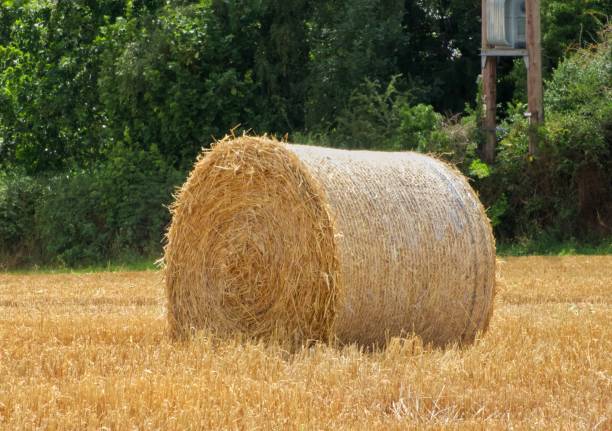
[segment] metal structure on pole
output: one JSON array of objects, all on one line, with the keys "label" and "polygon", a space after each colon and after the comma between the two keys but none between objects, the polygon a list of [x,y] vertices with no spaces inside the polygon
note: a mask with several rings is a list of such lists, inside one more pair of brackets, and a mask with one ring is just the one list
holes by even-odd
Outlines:
[{"label": "metal structure on pole", "polygon": [[529,137],[529,153],[534,156],[537,152],[538,144],[537,128],[543,121],[543,101],[540,16],[540,0],[482,0],[482,44],[481,53],[482,63],[483,107],[484,116],[482,126],[485,138],[484,146],[481,150],[481,156],[486,163],[493,163],[495,158],[496,136],[496,65],[498,57],[523,57],[528,71],[528,111],[526,115],[530,120]]}]

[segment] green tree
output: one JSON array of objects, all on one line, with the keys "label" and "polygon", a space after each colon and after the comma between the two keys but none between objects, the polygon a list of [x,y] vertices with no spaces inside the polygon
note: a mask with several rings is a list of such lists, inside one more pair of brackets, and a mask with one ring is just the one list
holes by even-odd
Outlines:
[{"label": "green tree", "polygon": [[[612,16],[612,0],[542,0],[541,7],[543,66],[544,77],[549,78],[561,60],[570,52],[587,46],[598,41],[598,35]],[[502,81],[499,91],[500,95],[499,101],[503,106],[510,100],[526,102],[527,98],[527,73],[522,60],[516,60],[512,68],[508,68],[507,62],[500,74]]]},{"label": "green tree", "polygon": [[356,1],[338,1],[322,2],[315,11],[310,30],[311,47],[308,83],[308,97],[306,103],[306,127],[313,130],[324,128],[334,123],[336,117],[345,107],[353,91],[367,79],[371,81],[388,82],[392,76],[398,73],[397,64],[397,53],[405,39],[402,27],[404,9],[403,0],[358,0]]},{"label": "green tree", "polygon": [[182,6],[166,6],[155,14],[129,19],[120,19],[113,25],[106,27],[99,42],[103,55],[102,73],[98,82],[104,111],[107,117],[104,124],[110,146],[119,143],[137,148],[147,148],[154,144],[171,163],[190,163],[199,149],[209,144],[214,137],[220,137],[231,128],[241,123],[250,126],[259,124],[253,119],[264,113],[259,109],[255,91],[260,85],[253,80],[253,59],[259,32],[259,22],[256,18],[258,11],[247,7],[242,8],[239,16],[233,16],[230,23],[220,21],[212,8],[205,4]]},{"label": "green tree", "polygon": [[480,3],[468,0],[434,0],[412,1],[376,0],[324,2],[316,7],[310,33],[311,47],[309,84],[309,94],[306,105],[306,127],[311,130],[334,128],[337,114],[345,109],[353,91],[367,80],[388,83],[393,75],[401,74],[403,78],[395,84],[402,92],[409,91],[413,102],[431,104],[440,112],[460,112],[476,91],[476,78],[480,71]]},{"label": "green tree", "polygon": [[461,112],[476,92],[476,78],[480,72],[480,61],[479,52],[481,43],[480,34],[481,30],[480,17],[481,2],[470,0],[426,0],[424,1],[406,1],[402,25],[408,42],[399,46],[401,50],[398,56],[399,72],[411,77],[422,88],[417,100],[433,105],[438,112]]},{"label": "green tree", "polygon": [[542,21],[542,34],[543,54],[546,70],[551,71],[565,55],[568,49],[574,49],[586,46],[597,41],[599,33],[612,15],[612,0],[543,0],[541,13]]},{"label": "green tree", "polygon": [[25,166],[30,173],[53,169],[60,169],[73,159],[82,163],[97,157],[101,142],[96,125],[101,120],[96,87],[99,56],[93,42],[100,28],[109,18],[122,13],[124,4],[120,1],[74,1],[60,0],[56,2],[32,2],[11,11],[16,17],[11,23],[9,40],[0,49],[0,90],[3,104],[0,110],[0,156]]},{"label": "green tree", "polygon": [[282,133],[302,129],[304,125],[304,108],[306,93],[306,83],[310,48],[307,33],[313,7],[311,2],[304,0],[270,0],[262,3],[259,38],[253,60],[254,79],[259,82],[258,95],[265,101],[262,107],[267,113],[262,120],[269,131]]}]

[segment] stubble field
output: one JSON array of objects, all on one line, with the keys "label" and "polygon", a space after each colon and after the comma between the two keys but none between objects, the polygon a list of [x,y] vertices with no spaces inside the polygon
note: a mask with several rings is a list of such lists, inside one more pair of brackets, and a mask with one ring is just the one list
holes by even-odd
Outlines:
[{"label": "stubble field", "polygon": [[171,342],[165,334],[164,298],[161,274],[155,271],[81,274],[0,274],[0,428],[9,429],[409,429],[413,428],[552,429],[612,429],[612,256],[506,258],[500,268],[505,283],[499,290],[490,329],[473,347],[436,350],[422,348],[417,339],[393,340],[385,351],[364,352],[353,346],[341,348],[318,346],[290,355],[276,347],[248,342],[215,342],[202,337],[188,343]]}]

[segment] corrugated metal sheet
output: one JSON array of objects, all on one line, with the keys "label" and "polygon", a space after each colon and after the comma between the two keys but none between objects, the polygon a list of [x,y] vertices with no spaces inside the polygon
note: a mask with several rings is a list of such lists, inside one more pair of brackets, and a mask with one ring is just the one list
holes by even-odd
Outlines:
[{"label": "corrugated metal sheet", "polygon": [[520,48],[525,46],[525,0],[487,0],[487,40],[490,45],[497,47]]},{"label": "corrugated metal sheet", "polygon": [[508,33],[506,27],[506,19],[507,15],[506,10],[506,0],[487,0],[487,37],[489,45],[498,46],[510,46],[510,42],[508,37]]}]

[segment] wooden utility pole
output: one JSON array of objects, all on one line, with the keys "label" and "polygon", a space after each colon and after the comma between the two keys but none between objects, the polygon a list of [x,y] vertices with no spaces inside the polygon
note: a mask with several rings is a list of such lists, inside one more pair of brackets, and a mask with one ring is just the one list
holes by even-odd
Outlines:
[{"label": "wooden utility pole", "polygon": [[[485,139],[484,146],[482,149],[482,157],[485,162],[490,164],[494,162],[496,141],[496,69],[497,57],[485,56],[482,65],[483,104],[484,111],[483,128]],[[487,34],[487,0],[482,0],[482,16],[481,20],[482,24],[482,49],[489,49]]]},{"label": "wooden utility pole", "polygon": [[543,98],[542,69],[541,33],[540,24],[540,0],[526,0],[526,41],[528,56],[528,106],[530,126],[529,127],[529,154],[533,155],[537,154],[538,148],[538,135],[537,130],[539,125],[544,121]]}]

